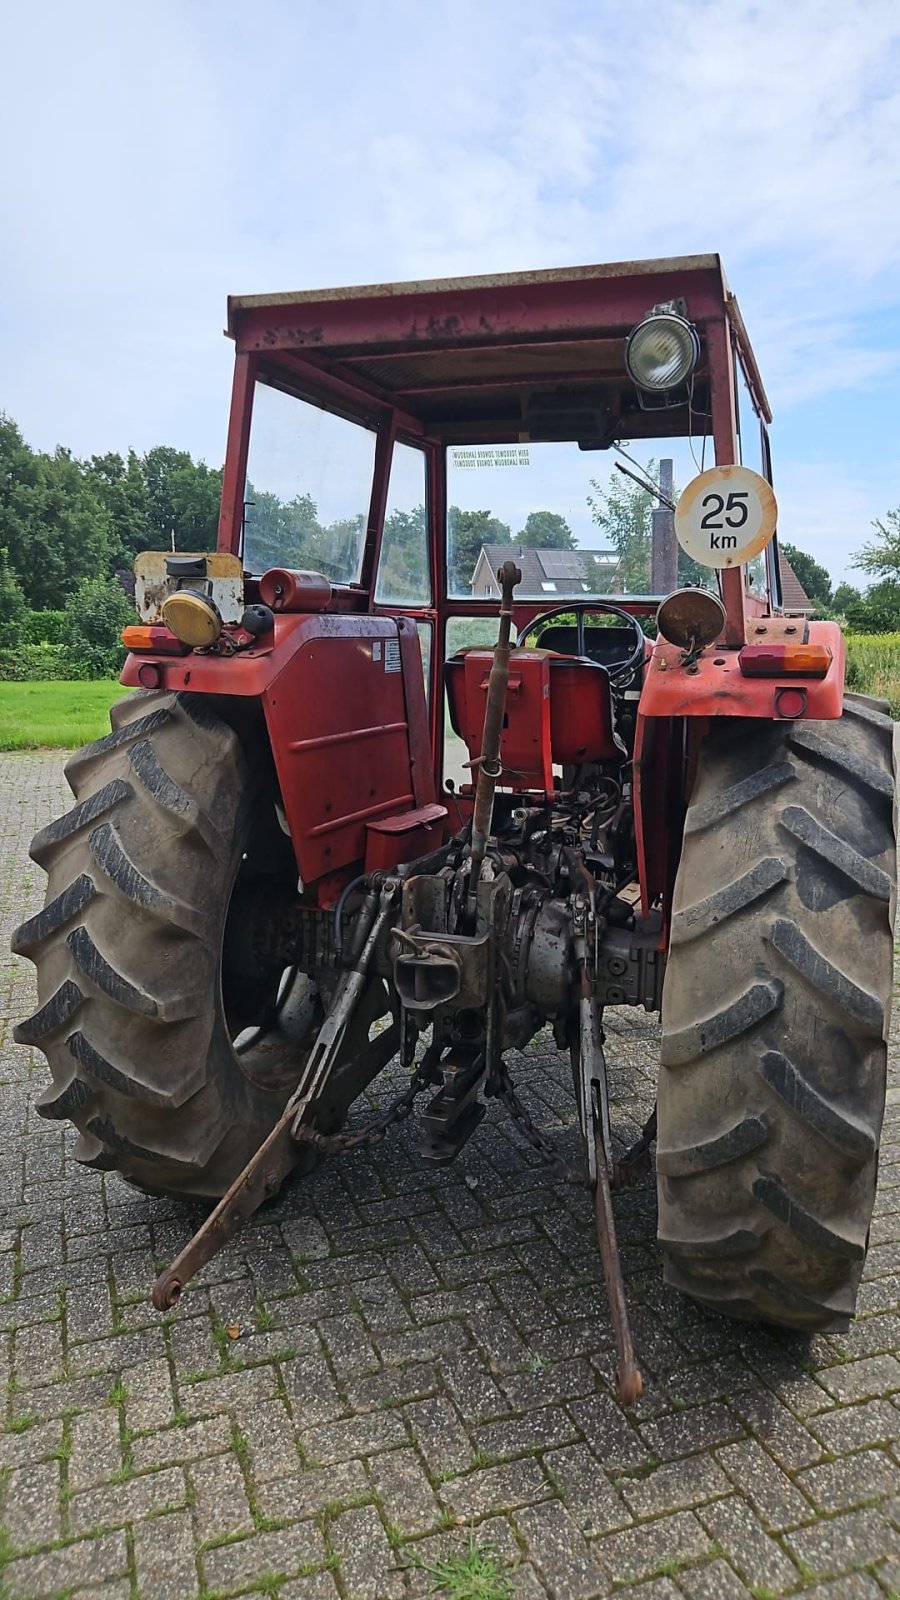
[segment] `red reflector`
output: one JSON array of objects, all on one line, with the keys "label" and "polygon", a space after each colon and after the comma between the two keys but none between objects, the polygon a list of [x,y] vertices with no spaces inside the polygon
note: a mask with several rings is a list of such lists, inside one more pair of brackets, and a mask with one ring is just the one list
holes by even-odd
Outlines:
[{"label": "red reflector", "polygon": [[131,652],[146,652],[169,655],[182,655],[189,652],[190,647],[177,638],[168,628],[162,626],[142,625],[128,625],[122,630],[121,637],[122,644]]},{"label": "red reflector", "polygon": [[756,677],[780,677],[791,676],[817,678],[825,677],[832,663],[832,653],[830,648],[822,644],[776,643],[761,643],[744,646],[739,653],[739,662],[742,675]]}]

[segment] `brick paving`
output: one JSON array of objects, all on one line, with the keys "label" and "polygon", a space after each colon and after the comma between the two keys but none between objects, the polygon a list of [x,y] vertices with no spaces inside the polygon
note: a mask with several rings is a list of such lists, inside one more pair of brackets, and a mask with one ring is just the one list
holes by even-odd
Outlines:
[{"label": "brick paving", "polygon": [[[374,1153],[348,1157],[295,1184],[211,1265],[172,1317],[160,1319],[148,1305],[149,1282],[199,1219],[195,1208],[146,1198],[73,1162],[70,1133],[33,1113],[46,1065],[10,1043],[12,1021],[32,1008],[32,966],[2,953],[0,1188],[0,1359],[7,1388],[0,1455],[3,1483],[2,1583],[12,1600],[182,1600],[259,1593],[291,1600],[406,1600],[444,1592],[430,1569],[476,1545],[492,1549],[503,1579],[474,1594],[535,1600],[628,1596],[635,1600],[763,1600],[802,1592],[807,1600],[875,1600],[900,1593],[900,1059],[894,1040],[879,1197],[858,1319],[848,1334],[807,1340],[712,1318],[662,1286],[651,1182],[617,1200],[620,1235],[646,1394],[628,1415],[616,1405],[611,1386],[614,1358],[586,1193],[552,1182],[496,1108],[454,1166],[437,1171],[418,1164],[409,1123]],[[4,928],[39,906],[45,880],[25,855],[32,832],[68,804],[58,755],[0,756]],[[657,1041],[653,1020],[623,1010],[608,1015],[616,1131],[628,1139],[652,1105]],[[566,1065],[543,1038],[513,1065],[534,1117],[574,1160],[577,1144]]]}]

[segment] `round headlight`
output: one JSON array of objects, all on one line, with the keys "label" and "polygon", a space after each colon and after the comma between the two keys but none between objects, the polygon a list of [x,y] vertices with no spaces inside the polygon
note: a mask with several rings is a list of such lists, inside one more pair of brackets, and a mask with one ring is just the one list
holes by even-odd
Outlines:
[{"label": "round headlight", "polygon": [[215,643],[222,631],[223,623],[217,606],[208,597],[190,589],[181,589],[169,596],[162,606],[162,619],[165,624],[178,639],[193,648],[205,648]]},{"label": "round headlight", "polygon": [[627,338],[625,349],[625,366],[636,387],[646,391],[663,392],[676,388],[686,380],[696,365],[700,352],[699,338],[693,324],[674,313],[662,312],[650,315],[635,327]]}]

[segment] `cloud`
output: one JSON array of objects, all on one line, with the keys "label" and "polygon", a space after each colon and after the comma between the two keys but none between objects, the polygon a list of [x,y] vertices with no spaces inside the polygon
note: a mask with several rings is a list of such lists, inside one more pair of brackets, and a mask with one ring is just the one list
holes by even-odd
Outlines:
[{"label": "cloud", "polygon": [[826,566],[836,582],[846,581],[863,588],[868,580],[852,564],[853,556],[872,535],[872,522],[897,501],[897,462],[876,464],[864,473],[845,468],[841,463],[825,458],[784,461],[777,480],[780,537],[809,553]]},{"label": "cloud", "polygon": [[[95,0],[80,8],[50,0],[38,7],[6,8],[6,59],[20,64],[5,80],[6,162],[0,195],[0,224],[6,244],[0,269],[6,384],[1,400],[39,445],[69,441],[78,453],[169,439],[218,460],[223,448],[230,352],[220,335],[226,293],[721,250],[755,342],[776,410],[798,417],[809,402],[880,384],[885,410],[896,389],[879,319],[900,303],[900,17],[894,0],[732,0],[634,0],[630,6],[578,0],[388,0],[378,8],[357,0],[260,0],[251,10],[236,0],[163,0],[151,12]],[[834,410],[834,457],[841,462],[840,409]]]}]

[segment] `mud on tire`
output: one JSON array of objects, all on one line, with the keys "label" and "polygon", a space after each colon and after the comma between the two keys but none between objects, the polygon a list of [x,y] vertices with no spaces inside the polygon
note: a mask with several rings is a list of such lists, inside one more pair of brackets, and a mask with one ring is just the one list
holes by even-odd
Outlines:
[{"label": "mud on tire", "polygon": [[663,997],[658,1152],[659,1235],[668,1283],[718,1312],[809,1330],[843,1328],[854,1310],[874,1201],[879,1137],[885,1101],[886,1041],[891,996],[896,855],[891,721],[883,703],[848,694],[840,723],[715,725],[702,748],[675,889],[670,952]]},{"label": "mud on tire", "polygon": [[54,1078],[37,1105],[43,1117],[71,1120],[80,1131],[74,1154],[87,1166],[117,1170],[145,1190],[217,1197],[223,1192],[276,1121],[287,1094],[283,1083],[299,1076],[298,1038],[271,1032],[241,1059],[232,1046],[222,993],[223,932],[233,884],[249,846],[254,776],[236,733],[197,696],[139,692],[120,701],[111,712],[112,732],[74,755],[64,769],[77,804],[34,836],[30,854],[49,874],[45,907],[16,930],[12,948],[36,963],[39,1006],[14,1032],[18,1043],[37,1045],[46,1055]]}]

